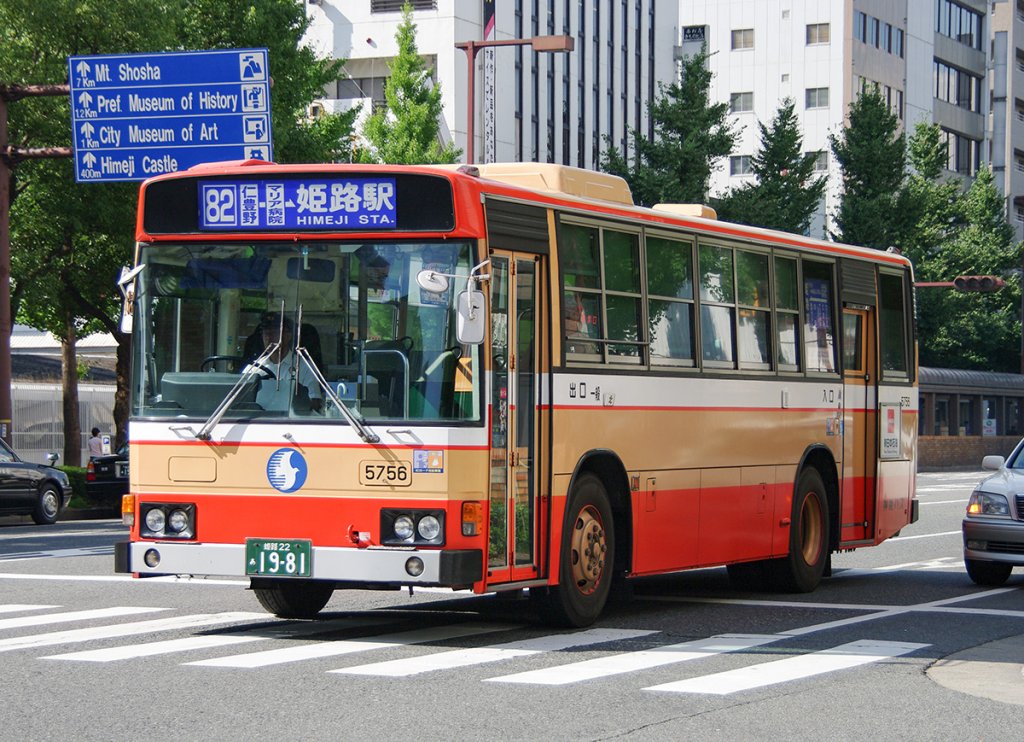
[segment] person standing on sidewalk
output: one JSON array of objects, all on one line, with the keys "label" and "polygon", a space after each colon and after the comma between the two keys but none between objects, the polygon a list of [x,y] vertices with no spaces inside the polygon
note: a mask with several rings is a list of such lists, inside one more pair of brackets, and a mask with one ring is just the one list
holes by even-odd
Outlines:
[{"label": "person standing on sidewalk", "polygon": [[94,458],[103,455],[102,439],[100,437],[100,432],[98,428],[94,427],[91,431],[91,436],[88,440],[89,458]]}]

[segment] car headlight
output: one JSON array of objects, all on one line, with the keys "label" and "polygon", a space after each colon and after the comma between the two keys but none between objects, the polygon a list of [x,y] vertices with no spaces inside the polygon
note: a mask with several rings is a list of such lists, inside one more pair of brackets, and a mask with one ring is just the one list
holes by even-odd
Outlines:
[{"label": "car headlight", "polygon": [[433,541],[437,539],[441,531],[440,523],[437,518],[432,515],[426,515],[421,518],[417,524],[417,531],[421,538],[427,541]]},{"label": "car headlight", "polygon": [[397,517],[394,523],[394,533],[397,538],[404,540],[412,539],[414,532],[414,524],[411,518],[407,514]]},{"label": "car headlight", "polygon": [[1009,517],[1009,508],[1007,498],[1002,495],[995,494],[978,491],[974,491],[971,496],[967,508],[967,515],[981,516]]},{"label": "car headlight", "polygon": [[165,530],[166,520],[166,516],[163,510],[158,508],[154,508],[149,510],[146,514],[144,521],[148,530],[154,533],[161,533]]}]

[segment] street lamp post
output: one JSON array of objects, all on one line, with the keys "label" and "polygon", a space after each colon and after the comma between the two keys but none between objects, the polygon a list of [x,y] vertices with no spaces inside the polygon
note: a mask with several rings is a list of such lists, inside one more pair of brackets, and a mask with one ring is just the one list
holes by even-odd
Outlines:
[{"label": "street lamp post", "polygon": [[491,40],[473,40],[455,43],[455,47],[461,49],[466,53],[468,65],[467,70],[467,131],[466,164],[474,164],[475,85],[475,59],[478,52],[483,48],[503,46],[531,46],[536,52],[570,52],[574,50],[574,38],[567,35],[550,35],[519,39]]}]

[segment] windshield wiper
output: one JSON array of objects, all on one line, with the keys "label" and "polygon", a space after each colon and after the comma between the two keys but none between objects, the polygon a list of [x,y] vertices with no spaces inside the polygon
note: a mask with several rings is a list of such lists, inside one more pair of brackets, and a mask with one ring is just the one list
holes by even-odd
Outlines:
[{"label": "windshield wiper", "polygon": [[380,437],[363,424],[334,391],[324,377],[319,369],[313,361],[307,349],[302,345],[295,349],[296,354],[311,372],[316,380],[331,402],[335,404],[362,439],[366,442],[375,444],[380,442]]},{"label": "windshield wiper", "polygon": [[272,342],[257,359],[248,363],[243,369],[238,380],[194,437],[200,440],[210,440],[212,430],[220,421],[242,392],[251,379],[259,374],[279,347],[279,342]]}]

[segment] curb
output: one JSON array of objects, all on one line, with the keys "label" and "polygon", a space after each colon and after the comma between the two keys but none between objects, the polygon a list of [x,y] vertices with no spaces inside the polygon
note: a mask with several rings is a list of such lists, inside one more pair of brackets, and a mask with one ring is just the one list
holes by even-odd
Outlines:
[{"label": "curb", "polygon": [[1009,704],[1024,706],[1024,634],[976,646],[938,661],[927,670],[927,675],[938,684],[950,689],[974,696]]}]

